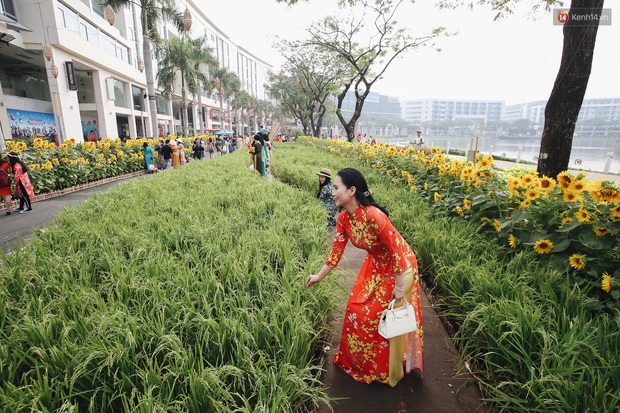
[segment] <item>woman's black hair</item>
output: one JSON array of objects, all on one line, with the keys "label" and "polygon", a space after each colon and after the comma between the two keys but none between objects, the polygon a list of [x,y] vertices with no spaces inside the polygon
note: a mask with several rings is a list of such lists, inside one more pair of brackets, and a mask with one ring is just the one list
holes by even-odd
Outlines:
[{"label": "woman's black hair", "polygon": [[16,163],[20,164],[22,168],[22,172],[26,173],[29,169],[21,159],[20,159],[18,154],[13,152],[9,152],[11,153],[8,153],[9,162],[11,166],[12,170]]},{"label": "woman's black hair", "polygon": [[145,149],[148,145],[149,146],[147,142],[145,142],[144,141],[143,146]]},{"label": "woman's black hair", "polygon": [[354,168],[345,168],[338,172],[337,174],[341,179],[344,185],[348,188],[355,187],[356,191],[355,196],[359,203],[364,206],[374,206],[380,210],[388,216],[389,216],[388,210],[382,205],[377,204],[371,194],[366,181],[362,173]]},{"label": "woman's black hair", "polygon": [[326,176],[324,176],[325,180],[324,183],[321,183],[319,180],[319,188],[316,197],[319,198],[321,191],[323,187],[331,182],[331,178]]}]

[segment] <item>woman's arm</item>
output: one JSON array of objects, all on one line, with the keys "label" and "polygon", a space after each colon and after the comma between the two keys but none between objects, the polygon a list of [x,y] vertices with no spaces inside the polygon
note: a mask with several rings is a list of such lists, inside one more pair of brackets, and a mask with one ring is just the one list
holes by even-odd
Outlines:
[{"label": "woman's arm", "polygon": [[325,264],[319,272],[318,274],[314,274],[310,275],[307,278],[306,285],[309,289],[310,288],[315,284],[321,281],[331,272],[332,269],[333,268]]}]

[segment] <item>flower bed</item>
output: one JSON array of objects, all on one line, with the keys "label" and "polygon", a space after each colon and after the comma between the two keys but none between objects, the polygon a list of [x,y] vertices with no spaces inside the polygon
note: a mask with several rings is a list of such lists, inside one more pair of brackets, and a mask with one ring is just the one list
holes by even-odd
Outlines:
[{"label": "flower bed", "polygon": [[[548,258],[551,254],[541,254],[535,250],[535,243],[515,249],[502,242],[496,227],[475,217],[499,218],[491,207],[484,207],[491,184],[476,186],[477,176],[468,186],[460,180],[443,181],[439,175],[440,168],[447,168],[434,151],[423,154],[426,163],[419,164],[411,158],[418,155],[384,147],[375,149],[368,146],[302,138],[298,143],[278,146],[272,157],[272,171],[277,177],[313,195],[318,187],[316,172],[325,166],[336,172],[345,167],[355,167],[364,171],[377,202],[387,205],[392,221],[414,249],[424,277],[434,292],[442,298],[438,310],[455,322],[456,332],[453,339],[461,355],[463,367],[473,371],[486,399],[498,411],[572,412],[579,411],[616,412],[620,407],[620,313],[614,306],[612,293],[603,302],[591,290],[605,292],[599,275],[589,290],[573,283],[567,271],[556,268]],[[479,190],[485,201],[472,200],[471,210],[466,207],[465,196],[459,196],[457,185],[468,196]],[[502,171],[486,170],[499,188],[504,179],[499,176]],[[458,204],[463,209],[464,217],[455,209]],[[611,281],[611,292],[618,288]],[[391,162],[399,164],[397,171]]]}]

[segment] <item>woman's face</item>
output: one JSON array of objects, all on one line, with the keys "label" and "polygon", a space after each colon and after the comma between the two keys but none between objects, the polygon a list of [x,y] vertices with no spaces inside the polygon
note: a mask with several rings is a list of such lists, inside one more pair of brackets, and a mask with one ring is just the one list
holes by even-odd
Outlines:
[{"label": "woman's face", "polygon": [[341,180],[340,176],[336,176],[334,182],[334,186],[333,197],[337,206],[340,207],[346,207],[352,203],[356,203],[355,194],[355,187],[347,188],[345,184]]},{"label": "woman's face", "polygon": [[326,180],[326,177],[321,175],[319,175],[319,180],[320,184],[324,184]]}]

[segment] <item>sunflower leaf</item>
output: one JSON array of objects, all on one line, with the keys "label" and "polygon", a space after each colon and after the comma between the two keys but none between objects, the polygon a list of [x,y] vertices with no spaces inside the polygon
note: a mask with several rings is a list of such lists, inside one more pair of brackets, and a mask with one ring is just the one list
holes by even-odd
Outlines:
[{"label": "sunflower leaf", "polygon": [[613,243],[613,239],[606,237],[601,237],[597,236],[594,232],[584,231],[579,234],[579,241],[588,248],[595,250],[600,250],[607,249],[611,247]]}]

